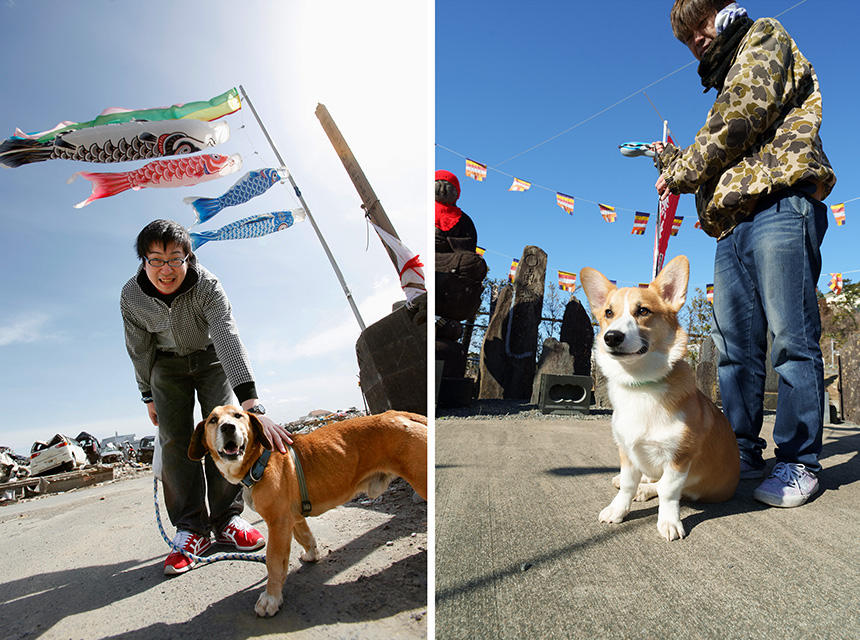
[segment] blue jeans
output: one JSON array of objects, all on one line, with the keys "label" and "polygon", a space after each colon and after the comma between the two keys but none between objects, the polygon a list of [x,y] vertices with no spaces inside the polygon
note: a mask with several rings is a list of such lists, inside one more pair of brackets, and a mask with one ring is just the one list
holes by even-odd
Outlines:
[{"label": "blue jeans", "polygon": [[742,460],[756,468],[764,465],[762,453],[767,443],[759,436],[762,424],[767,330],[772,333],[772,363],[779,377],[774,436],[776,460],[802,464],[815,474],[821,469],[818,459],[822,445],[823,407],[823,362],[819,344],[821,328],[816,292],[821,266],[820,246],[827,228],[826,206],[798,192],[789,190],[779,194],[754,215],[739,223],[732,233],[717,243],[714,280],[714,340],[719,353],[718,372],[723,409],[736,435]]},{"label": "blue jeans", "polygon": [[202,462],[190,460],[187,453],[194,427],[194,401],[196,392],[203,418],[216,406],[233,403],[233,395],[220,361],[216,355],[213,347],[184,356],[157,355],[151,375],[151,388],[159,423],[158,432],[162,453],[162,483],[165,504],[171,523],[177,528],[206,536],[211,531],[219,532],[233,516],[241,513],[243,509],[241,487],[227,483],[207,454]]}]

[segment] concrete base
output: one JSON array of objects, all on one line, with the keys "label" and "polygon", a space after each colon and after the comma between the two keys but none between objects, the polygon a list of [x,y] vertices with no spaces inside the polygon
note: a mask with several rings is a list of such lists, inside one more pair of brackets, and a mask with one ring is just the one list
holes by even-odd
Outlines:
[{"label": "concrete base", "polygon": [[390,409],[395,409],[427,415],[427,343],[426,294],[417,299],[418,304],[412,309],[403,306],[366,328],[361,334],[356,344],[356,351],[360,373],[361,386],[371,413],[380,413]]},{"label": "concrete base", "polygon": [[567,414],[590,413],[589,407],[593,382],[590,376],[550,374],[542,373],[540,377],[540,387],[538,405],[542,413]]}]

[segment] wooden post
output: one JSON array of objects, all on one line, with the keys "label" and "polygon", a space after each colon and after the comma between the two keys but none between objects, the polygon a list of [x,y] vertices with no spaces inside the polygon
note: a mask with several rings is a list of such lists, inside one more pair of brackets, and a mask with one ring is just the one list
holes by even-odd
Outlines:
[{"label": "wooden post", "polygon": [[[315,113],[354,185],[362,201],[362,207],[371,221],[390,234],[399,239],[395,230],[369,182],[341,133],[331,117],[326,107],[321,103],[316,106]],[[396,269],[398,268],[397,258],[393,251],[383,242],[385,248]]]}]

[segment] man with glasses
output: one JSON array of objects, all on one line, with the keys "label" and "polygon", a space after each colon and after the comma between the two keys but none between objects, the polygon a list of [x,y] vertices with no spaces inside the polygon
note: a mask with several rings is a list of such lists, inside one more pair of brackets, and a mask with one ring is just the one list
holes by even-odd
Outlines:
[{"label": "man with glasses", "polygon": [[[178,529],[173,544],[197,556],[211,547],[210,531],[215,533],[215,542],[229,544],[241,551],[254,551],[266,545],[261,533],[240,517],[243,507],[240,489],[222,477],[209,456],[202,465],[189,459],[186,453],[194,427],[194,400],[195,391],[204,417],[216,406],[234,403],[233,393],[245,410],[258,414],[272,446],[285,453],[285,443],[292,442],[287,431],[263,415],[265,408],[259,403],[247,352],[239,337],[226,294],[217,278],[197,263],[186,228],[173,221],[156,220],[147,225],[136,238],[136,249],[142,265],[122,289],[120,302],[127,350],[134,366],[137,383],[152,423],[157,426],[162,462],[161,478],[169,520]],[[174,549],[163,563],[166,576],[183,573],[194,567],[194,562]]]}]

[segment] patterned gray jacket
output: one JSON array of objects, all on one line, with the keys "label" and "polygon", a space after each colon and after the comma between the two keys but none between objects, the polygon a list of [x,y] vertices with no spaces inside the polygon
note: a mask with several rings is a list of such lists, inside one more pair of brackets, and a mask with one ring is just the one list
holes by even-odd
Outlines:
[{"label": "patterned gray jacket", "polygon": [[802,183],[808,183],[817,188],[816,199],[824,199],[837,180],[823,149],[819,134],[822,116],[821,94],[814,69],[779,22],[771,18],[761,18],[754,23],[739,46],[722,88],[693,144],[682,150],[669,144],[659,158],[663,169],[662,174],[672,194],[696,192],[696,205],[703,230],[712,237],[723,238],[744,218],[752,212],[759,197]]},{"label": "patterned gray jacket", "polygon": [[178,295],[169,306],[163,301],[145,293],[137,280],[144,266],[138,268],[138,273],[125,284],[121,292],[120,307],[124,325],[126,346],[134,367],[137,383],[143,397],[151,395],[150,379],[157,348],[156,333],[168,331],[173,337],[178,355],[186,355],[213,345],[225,371],[228,381],[233,388],[253,381],[253,374],[245,347],[239,337],[229,301],[217,277],[198,264],[188,266],[198,274],[198,280],[190,289]]}]

